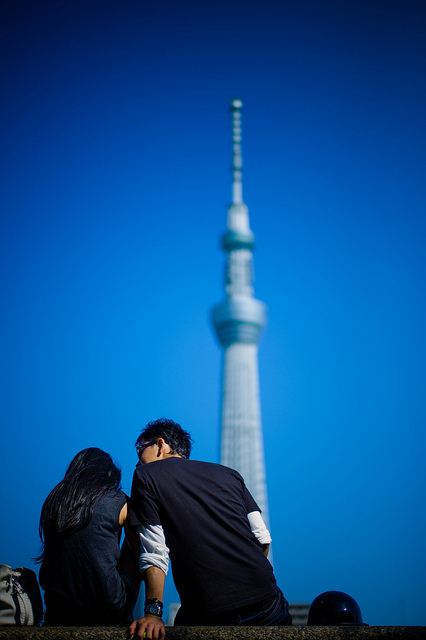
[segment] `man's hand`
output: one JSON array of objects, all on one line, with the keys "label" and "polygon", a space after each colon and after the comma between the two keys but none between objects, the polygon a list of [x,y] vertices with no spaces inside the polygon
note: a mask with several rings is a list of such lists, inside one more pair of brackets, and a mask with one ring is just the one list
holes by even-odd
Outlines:
[{"label": "man's hand", "polygon": [[130,637],[139,638],[142,640],[144,638],[155,640],[163,640],[165,637],[165,626],[163,620],[157,616],[148,614],[143,617],[132,622],[129,628]]}]

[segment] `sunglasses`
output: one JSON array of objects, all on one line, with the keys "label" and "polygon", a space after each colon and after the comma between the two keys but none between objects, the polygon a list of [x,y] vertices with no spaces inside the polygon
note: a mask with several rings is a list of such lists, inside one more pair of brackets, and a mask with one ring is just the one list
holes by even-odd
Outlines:
[{"label": "sunglasses", "polygon": [[138,457],[140,457],[143,452],[147,447],[151,446],[157,442],[157,439],[146,442],[141,442],[136,444],[135,446]]}]

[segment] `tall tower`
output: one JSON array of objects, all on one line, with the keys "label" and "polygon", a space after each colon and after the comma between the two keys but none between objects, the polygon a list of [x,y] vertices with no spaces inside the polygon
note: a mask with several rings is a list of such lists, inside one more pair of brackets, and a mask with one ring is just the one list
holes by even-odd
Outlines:
[{"label": "tall tower", "polygon": [[266,320],[266,309],[263,303],[253,297],[253,259],[254,237],[249,224],[248,208],[243,201],[242,183],[241,120],[242,101],[235,98],[231,103],[232,123],[232,202],[228,209],[227,228],[222,238],[222,247],[226,256],[225,299],[212,309],[212,321],[219,341],[223,349],[223,368],[221,422],[221,463],[240,472],[263,513],[265,520],[268,521],[268,511],[260,405],[258,371],[258,342]]}]

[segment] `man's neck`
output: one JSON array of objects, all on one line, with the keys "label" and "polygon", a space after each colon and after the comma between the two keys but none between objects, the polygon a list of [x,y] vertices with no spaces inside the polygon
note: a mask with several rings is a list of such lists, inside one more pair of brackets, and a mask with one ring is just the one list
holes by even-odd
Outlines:
[{"label": "man's neck", "polygon": [[153,462],[163,461],[172,458],[182,458],[182,456],[178,454],[166,453],[167,454],[163,454],[154,460],[150,461]]}]

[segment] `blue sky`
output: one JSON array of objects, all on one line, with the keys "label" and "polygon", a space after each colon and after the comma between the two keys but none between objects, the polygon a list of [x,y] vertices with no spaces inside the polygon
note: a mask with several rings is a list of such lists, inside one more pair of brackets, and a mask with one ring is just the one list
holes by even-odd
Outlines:
[{"label": "blue sky", "polygon": [[[194,458],[218,460],[220,353],[209,323],[209,308],[221,299],[224,258],[218,245],[231,195],[229,99],[243,98],[244,193],[257,243],[255,257],[256,295],[268,305],[268,323],[260,345],[261,398],[275,566],[278,581],[291,602],[310,602],[321,590],[340,589],[356,597],[368,624],[425,624],[425,510],[425,215],[426,11],[422,2],[329,0],[324,2],[192,3],[120,1],[6,0],[1,7],[2,104],[1,110],[1,352],[2,504],[8,518],[0,533],[3,562],[29,565],[39,550],[37,531],[40,505],[76,451],[93,444],[111,452],[123,470],[123,487],[129,491],[135,460],[133,443],[146,421],[164,415],[180,421],[195,436]],[[169,584],[167,600],[176,597]]]}]

